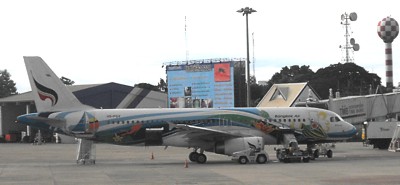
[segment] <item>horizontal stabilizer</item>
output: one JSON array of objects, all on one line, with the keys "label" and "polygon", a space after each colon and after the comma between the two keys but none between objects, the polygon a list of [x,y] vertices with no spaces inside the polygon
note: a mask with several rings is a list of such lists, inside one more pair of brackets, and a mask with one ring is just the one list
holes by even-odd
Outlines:
[{"label": "horizontal stabilizer", "polygon": [[56,128],[60,128],[61,129],[66,127],[66,121],[62,119],[47,118],[43,117],[31,116],[29,116],[25,118],[27,118],[33,120],[39,121],[47,124],[51,126],[52,127]]}]

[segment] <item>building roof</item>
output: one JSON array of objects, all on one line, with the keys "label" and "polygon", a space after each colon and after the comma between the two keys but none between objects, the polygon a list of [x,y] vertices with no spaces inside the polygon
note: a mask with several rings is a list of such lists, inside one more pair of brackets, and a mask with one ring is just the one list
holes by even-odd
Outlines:
[{"label": "building roof", "polygon": [[[71,90],[81,103],[97,108],[113,109],[116,108],[156,108],[161,107],[163,108],[167,106],[167,94],[163,92],[153,91],[152,90],[129,86],[112,82],[108,83],[100,84],[80,85],[66,86]],[[19,104],[20,103],[25,103],[34,104],[34,96],[32,91],[19,94],[0,99],[0,104],[13,103]]]},{"label": "building roof", "polygon": [[[4,98],[0,98],[0,103],[4,103],[19,102],[33,102],[34,100],[33,96],[32,91],[28,91],[23,93],[11,96],[6,97]],[[89,85],[80,85],[66,86],[73,92],[74,92],[86,89],[97,86],[101,85],[103,84],[91,84]]]},{"label": "building roof", "polygon": [[274,84],[269,90],[257,106],[258,107],[290,107],[296,100],[308,85],[308,84],[309,83],[306,82],[302,83],[292,83],[278,84]]}]

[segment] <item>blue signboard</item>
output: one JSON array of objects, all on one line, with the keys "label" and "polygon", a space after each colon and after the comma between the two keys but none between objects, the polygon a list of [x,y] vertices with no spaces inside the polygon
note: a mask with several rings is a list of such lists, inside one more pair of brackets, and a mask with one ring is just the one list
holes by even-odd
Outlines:
[{"label": "blue signboard", "polygon": [[221,62],[219,63],[200,63],[185,65],[171,65],[167,66],[168,90],[168,106],[171,108],[200,108],[223,107],[234,107],[234,103],[233,62]]}]

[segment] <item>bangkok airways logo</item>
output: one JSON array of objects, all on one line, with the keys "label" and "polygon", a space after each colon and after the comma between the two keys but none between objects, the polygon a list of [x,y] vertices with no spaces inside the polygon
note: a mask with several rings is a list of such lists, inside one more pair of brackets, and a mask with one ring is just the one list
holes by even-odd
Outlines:
[{"label": "bangkok airways logo", "polygon": [[38,90],[38,94],[41,100],[44,101],[47,99],[50,99],[52,103],[52,107],[53,106],[58,103],[58,97],[57,93],[53,90],[44,86],[43,85],[39,83],[33,78],[35,85],[36,86]]}]

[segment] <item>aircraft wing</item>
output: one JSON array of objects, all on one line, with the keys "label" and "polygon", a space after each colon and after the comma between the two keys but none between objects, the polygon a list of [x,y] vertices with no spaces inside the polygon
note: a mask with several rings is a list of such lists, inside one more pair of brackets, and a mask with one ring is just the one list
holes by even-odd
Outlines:
[{"label": "aircraft wing", "polygon": [[175,128],[183,130],[185,134],[185,137],[189,139],[198,139],[206,141],[211,141],[224,140],[228,138],[231,138],[242,137],[246,135],[237,134],[228,132],[221,130],[212,129],[208,128],[184,124],[178,124],[174,126],[176,127]]}]

